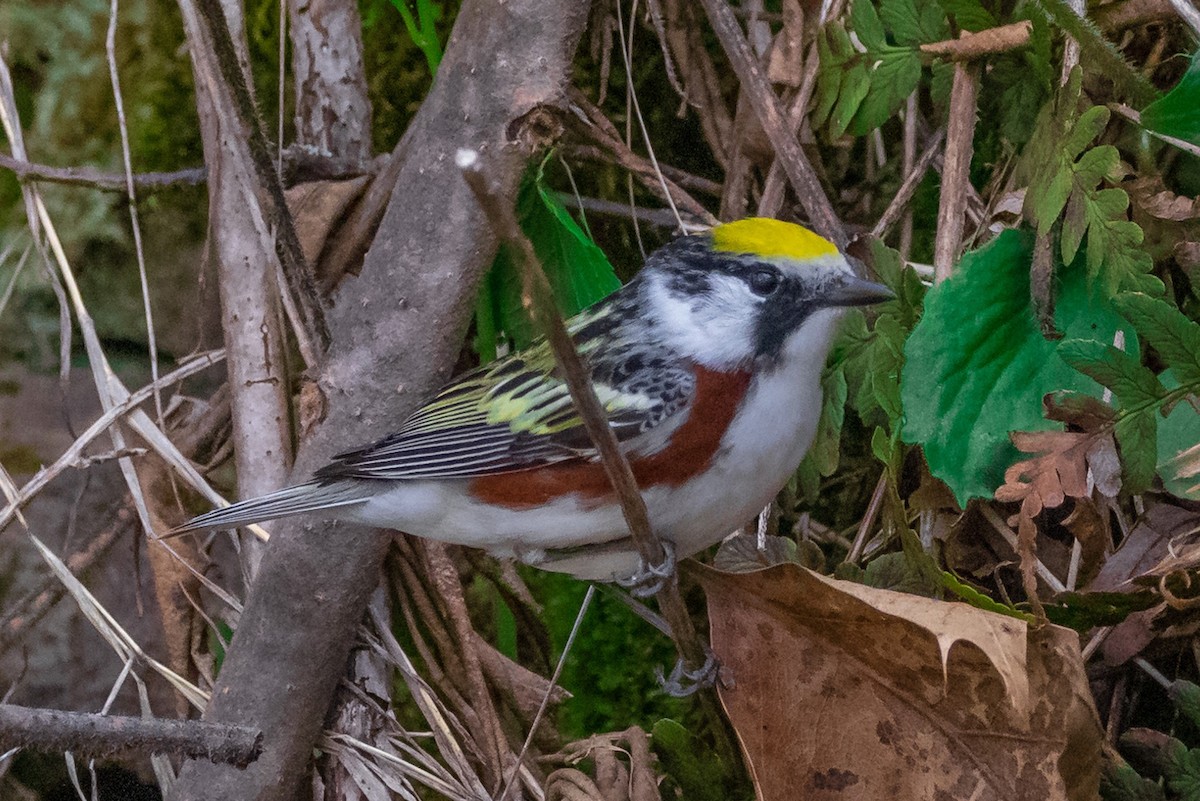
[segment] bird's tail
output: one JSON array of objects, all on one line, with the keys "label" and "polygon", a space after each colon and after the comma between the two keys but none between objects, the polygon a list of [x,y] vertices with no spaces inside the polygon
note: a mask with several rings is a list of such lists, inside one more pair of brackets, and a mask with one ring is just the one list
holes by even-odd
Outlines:
[{"label": "bird's tail", "polygon": [[365,483],[351,482],[340,482],[325,484],[318,482],[311,482],[279,490],[270,494],[246,500],[203,514],[168,532],[164,537],[171,537],[186,533],[228,528],[305,513],[359,504],[369,499],[372,490]]}]

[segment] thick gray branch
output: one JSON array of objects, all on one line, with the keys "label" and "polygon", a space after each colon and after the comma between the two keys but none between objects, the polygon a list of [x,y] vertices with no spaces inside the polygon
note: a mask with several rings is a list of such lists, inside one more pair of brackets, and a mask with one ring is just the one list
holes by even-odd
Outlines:
[{"label": "thick gray branch", "polygon": [[[514,197],[530,152],[517,144],[523,115],[541,105],[559,103],[587,13],[586,4],[568,0],[552,4],[542,0],[466,0],[459,14],[434,86],[415,119],[409,149],[388,208],[359,277],[345,283],[329,316],[332,339],[320,384],[329,404],[326,419],[301,449],[293,479],[305,478],[335,452],[393,431],[429,392],[448,377],[473,303],[476,283],[494,256],[495,238],[453,162],[454,151],[466,146],[489,154],[493,182],[505,196]],[[311,751],[382,563],[387,536],[365,528],[292,520],[277,527],[251,593],[204,719],[260,727],[265,734],[264,755],[244,773],[198,762],[187,763],[181,772],[178,795],[188,799],[290,799],[304,778]]]},{"label": "thick gray branch", "polygon": [[316,152],[364,162],[371,158],[371,109],[364,70],[361,20],[356,3],[351,0],[288,0],[295,95],[296,144],[314,148]]}]

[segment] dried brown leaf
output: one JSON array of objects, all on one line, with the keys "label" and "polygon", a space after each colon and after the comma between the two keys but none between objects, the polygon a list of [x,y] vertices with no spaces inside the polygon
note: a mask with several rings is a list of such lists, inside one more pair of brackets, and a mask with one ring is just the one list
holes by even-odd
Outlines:
[{"label": "dried brown leaf", "polygon": [[701,567],[697,572],[707,592],[714,651],[735,682],[719,694],[744,747],[761,799],[927,799],[935,798],[1010,799],[1094,799],[1098,791],[1101,732],[1081,664],[1077,634],[1051,625],[1031,630],[1023,622],[961,604],[936,601],[830,579],[790,564],[754,573],[732,575]]}]

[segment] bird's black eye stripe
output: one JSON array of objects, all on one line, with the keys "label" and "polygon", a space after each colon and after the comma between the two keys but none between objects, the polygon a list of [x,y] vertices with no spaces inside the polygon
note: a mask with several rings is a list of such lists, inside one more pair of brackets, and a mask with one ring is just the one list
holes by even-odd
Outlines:
[{"label": "bird's black eye stripe", "polygon": [[747,279],[750,288],[754,293],[765,297],[775,292],[780,286],[782,279],[780,273],[773,268],[763,267],[757,269],[750,273]]}]

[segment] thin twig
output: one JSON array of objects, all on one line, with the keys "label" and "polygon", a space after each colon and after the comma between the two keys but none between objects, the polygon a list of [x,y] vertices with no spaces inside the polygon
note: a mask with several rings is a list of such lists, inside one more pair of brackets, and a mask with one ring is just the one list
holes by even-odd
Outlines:
[{"label": "thin twig", "polygon": [[976,104],[979,82],[979,67],[959,61],[955,66],[950,102],[946,149],[943,168],[934,259],[935,281],[941,281],[949,277],[957,258],[962,239],[965,210],[965,202],[976,120]]},{"label": "thin twig", "polygon": [[[522,270],[524,303],[545,334],[566,381],[573,402],[600,457],[607,476],[618,496],[633,541],[644,562],[649,565],[663,563],[666,553],[651,527],[645,505],[628,462],[622,452],[592,385],[589,372],[578,353],[554,302],[551,289],[530,242],[520,230],[511,208],[499,200],[490,188],[475,151],[460,151],[457,157],[459,167],[500,239],[517,255]],[[671,627],[676,645],[685,661],[696,668],[705,663],[706,656],[678,590],[677,582],[671,580],[658,594],[660,608]]]},{"label": "thin twig", "polygon": [[[983,515],[1016,554],[1020,554],[1018,536],[989,504],[983,503],[979,507]],[[1066,588],[1062,581],[1039,559],[1035,561],[1035,570],[1037,574],[1053,592],[1058,593],[1064,592]]]},{"label": "thin twig", "polygon": [[776,158],[780,160],[800,202],[817,232],[834,242],[840,249],[848,243],[848,236],[816,174],[788,125],[785,115],[760,63],[751,50],[733,11],[725,0],[701,0],[713,27],[776,153]]},{"label": "thin twig", "polygon": [[[125,172],[126,191],[143,304],[143,311],[147,329],[147,336],[152,384],[158,387],[159,367],[157,340],[151,305],[147,272],[137,206],[137,198],[134,184],[129,136],[116,60],[116,36],[118,13],[118,0],[111,0],[110,17],[106,38],[106,54],[121,138],[122,155]],[[153,397],[157,423],[160,429],[165,430],[161,393],[156,390]]]},{"label": "thin twig", "polygon": [[946,133],[944,128],[939,128],[928,140],[922,153],[905,179],[891,202],[871,231],[872,236],[882,239],[890,229],[903,215],[923,179],[938,155]]},{"label": "thin twig", "polygon": [[[86,187],[106,191],[127,192],[127,179],[124,173],[105,173],[90,167],[55,167],[30,162],[0,153],[0,167],[14,173],[19,179]],[[154,192],[181,186],[196,186],[206,182],[206,170],[203,166],[174,171],[141,173],[133,176],[135,187],[140,190]]]},{"label": "thin twig", "polygon": [[30,708],[0,703],[0,750],[18,747],[53,753],[68,750],[83,756],[106,758],[128,753],[168,753],[191,759],[204,759],[244,767],[258,758],[262,750],[262,732],[245,727],[186,720],[152,719]]},{"label": "thin twig", "polygon": [[868,536],[881,509],[887,485],[887,473],[885,470],[880,476],[872,495],[866,511],[858,527],[855,539],[846,557],[845,562],[853,564],[858,562],[864,552]]}]

